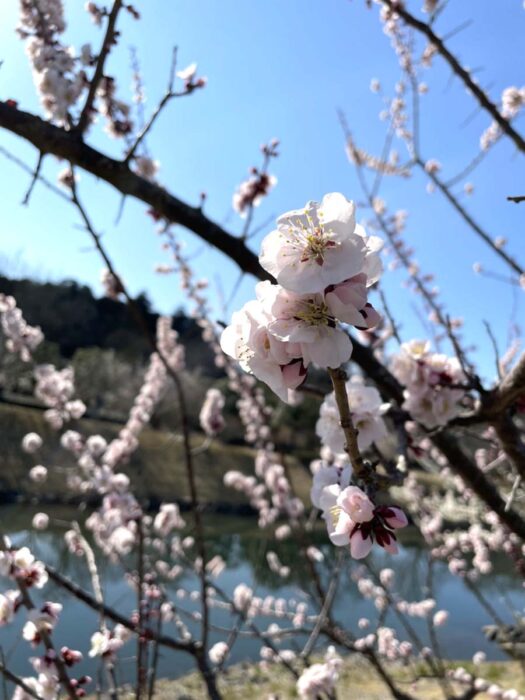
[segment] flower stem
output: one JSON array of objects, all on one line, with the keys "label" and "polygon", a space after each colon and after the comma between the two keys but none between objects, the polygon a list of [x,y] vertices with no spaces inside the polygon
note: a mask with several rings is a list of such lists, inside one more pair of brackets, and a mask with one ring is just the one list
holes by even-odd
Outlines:
[{"label": "flower stem", "polygon": [[358,432],[353,423],[346,390],[346,386],[347,376],[345,371],[341,368],[336,369],[328,368],[328,372],[332,382],[340,418],[340,423],[344,433],[346,442],[345,449],[349,456],[355,478],[366,480],[367,474],[367,470],[358,447]]}]

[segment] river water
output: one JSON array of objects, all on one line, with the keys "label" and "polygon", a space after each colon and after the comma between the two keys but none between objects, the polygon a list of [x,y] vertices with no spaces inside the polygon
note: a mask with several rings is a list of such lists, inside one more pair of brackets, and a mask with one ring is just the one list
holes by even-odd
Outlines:
[{"label": "river water", "polygon": [[[306,597],[297,584],[306,580],[306,575],[297,556],[294,543],[269,540],[250,518],[214,515],[206,518],[208,555],[221,554],[227,565],[216,581],[229,594],[241,580],[251,586],[259,596],[271,595],[303,601]],[[483,625],[493,622],[485,609],[460,578],[451,575],[445,564],[435,565],[434,582],[438,609],[445,608],[450,614],[447,623],[437,631],[444,656],[454,659],[469,659],[478,650],[485,651],[489,660],[506,658],[494,643],[486,641],[480,631]],[[64,528],[55,523],[47,531],[35,532],[30,525],[34,510],[28,506],[2,506],[0,510],[2,528],[17,546],[28,544],[37,556],[91,592],[91,584],[84,560],[69,554],[63,540]],[[36,601],[51,600],[63,603],[64,609],[53,635],[57,647],[65,645],[84,651],[85,657],[77,672],[96,676],[100,662],[87,656],[91,634],[97,629],[97,614],[50,582],[42,591],[32,591]],[[388,566],[395,570],[398,591],[407,601],[419,600],[427,579],[427,557],[417,540],[409,536],[398,555],[391,557],[376,547],[369,559],[375,570]],[[477,585],[482,595],[505,622],[512,622],[512,608],[524,612],[525,596],[522,582],[503,561],[496,563],[493,574],[480,580]],[[378,618],[373,603],[362,598],[348,572],[344,571],[341,577],[338,596],[333,609],[334,617],[343,625],[355,631],[357,620],[362,617]],[[106,603],[126,613],[134,609],[136,595],[127,584],[123,569],[100,558],[99,567]],[[11,625],[0,628],[0,643],[8,667],[20,675],[31,675],[27,642],[20,638],[24,617],[20,611]],[[159,677],[177,677],[193,667],[192,657],[163,648],[159,666]],[[234,647],[230,657],[231,662],[258,659],[259,641],[243,637]],[[123,648],[117,669],[119,682],[133,679],[135,644],[129,644]],[[285,580],[269,572],[264,556],[268,549],[276,550],[282,562],[291,567],[290,576]],[[178,606],[189,611],[198,610],[198,605],[190,600],[177,598],[176,591],[182,584],[190,589],[197,589],[197,581],[180,579],[167,585]],[[320,529],[317,544],[326,555],[326,572],[333,566],[334,548],[328,544],[324,533]],[[216,626],[229,626],[228,612],[215,610],[211,618]],[[417,619],[415,627],[423,642],[427,642],[425,622]],[[58,519],[71,517],[71,510],[56,508],[49,513]],[[390,612],[384,623],[401,631],[399,623]],[[300,648],[301,638],[286,641],[285,648]],[[173,636],[177,633],[173,623],[167,623],[163,631]],[[261,618],[257,622],[262,630],[275,619]],[[212,643],[222,637],[217,632],[211,635]],[[407,639],[406,634],[400,631],[400,639]],[[7,582],[0,581],[3,590]],[[282,627],[290,625],[282,620]]]}]

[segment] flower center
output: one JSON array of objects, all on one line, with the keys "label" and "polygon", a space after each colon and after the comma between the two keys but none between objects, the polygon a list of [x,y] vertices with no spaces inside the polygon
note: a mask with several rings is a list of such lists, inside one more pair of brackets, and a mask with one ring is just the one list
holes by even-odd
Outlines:
[{"label": "flower center", "polygon": [[307,300],[304,303],[302,308],[295,313],[294,317],[296,320],[300,320],[311,326],[326,326],[335,327],[335,318],[331,315],[327,306],[324,302],[318,303],[313,300]]}]

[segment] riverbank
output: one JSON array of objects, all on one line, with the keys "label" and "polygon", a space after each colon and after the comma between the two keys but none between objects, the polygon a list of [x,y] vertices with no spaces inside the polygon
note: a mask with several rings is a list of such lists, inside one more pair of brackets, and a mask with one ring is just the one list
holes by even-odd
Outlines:
[{"label": "riverbank", "polygon": [[[60,447],[57,433],[51,430],[45,421],[41,410],[17,406],[0,404],[0,503],[26,502],[54,504],[75,503],[78,499],[64,488],[65,474],[75,466],[71,455]],[[152,506],[164,501],[176,501],[183,506],[190,500],[186,476],[184,454],[181,436],[175,432],[147,429],[141,433],[139,447],[123,470],[131,479],[133,491],[141,501],[149,501]],[[215,439],[203,449],[207,438],[201,433],[192,433],[191,437],[199,501],[211,511],[239,513],[250,512],[246,498],[223,484],[224,473],[232,469],[253,475],[254,451],[251,447],[227,444]],[[84,419],[68,426],[86,435],[101,434],[109,441],[117,436],[122,426],[116,423],[91,419]],[[289,475],[296,493],[304,500],[308,499],[309,483],[305,469],[291,456],[286,458]],[[42,436],[45,444],[35,455],[25,455],[20,446],[22,437],[29,432],[35,432]],[[29,470],[37,464],[42,464],[48,468],[48,480],[43,484],[36,484],[28,478]]]},{"label": "riverbank", "polygon": [[[298,697],[295,688],[295,682],[289,673],[279,666],[270,666],[267,671],[262,670],[258,664],[238,664],[229,668],[219,683],[219,687],[224,700],[270,700],[291,700]],[[385,686],[367,661],[357,655],[345,658],[337,687],[337,697],[341,700],[387,700],[391,697]],[[514,688],[521,692],[525,691],[524,676],[517,662],[495,662],[485,663],[475,667],[471,662],[449,662],[448,669],[461,666],[492,683],[496,683],[505,689]],[[208,697],[203,684],[197,674],[189,674],[174,681],[161,680],[156,684],[155,700],[206,700]],[[389,662],[387,667],[404,692],[419,700],[442,700],[443,695],[439,685],[435,680],[425,679],[412,683],[413,674],[412,670]],[[121,700],[132,700],[136,695],[131,691],[122,693]],[[452,687],[459,696],[465,687],[453,682]],[[476,695],[476,700],[490,700],[490,696],[485,693]],[[89,696],[89,700],[94,700],[94,696]]]}]

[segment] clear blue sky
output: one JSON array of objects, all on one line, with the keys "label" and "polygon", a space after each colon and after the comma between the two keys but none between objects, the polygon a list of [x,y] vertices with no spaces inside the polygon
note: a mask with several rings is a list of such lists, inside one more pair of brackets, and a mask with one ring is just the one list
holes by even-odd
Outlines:
[{"label": "clear blue sky", "polygon": [[[208,86],[188,99],[176,100],[165,112],[148,142],[153,155],[161,161],[160,179],[175,195],[196,204],[201,190],[208,192],[207,213],[235,233],[244,224],[231,210],[232,193],[252,165],[260,164],[259,144],[275,136],[282,140],[281,155],[272,168],[280,184],[257,212],[255,224],[335,190],[359,201],[360,192],[353,169],[346,157],[335,109],[344,109],[356,140],[371,152],[380,152],[385,126],[379,121],[380,99],[369,91],[370,78],[378,77],[389,94],[399,76],[398,66],[377,18],[377,7],[367,11],[364,0],[223,0],[135,0],[143,18],[137,23],[124,12],[119,23],[123,38],[107,63],[108,70],[119,77],[119,95],[128,100],[131,80],[129,46],[137,46],[148,98],[146,110],[153,109],[165,90],[172,46],[178,44],[180,68],[196,60],[201,74],[208,76]],[[506,343],[509,319],[523,317],[523,291],[473,275],[472,265],[476,260],[503,274],[506,270],[436,194],[428,196],[422,176],[408,180],[386,179],[382,193],[389,206],[410,211],[407,239],[415,247],[422,270],[435,272],[449,313],[466,318],[466,336],[478,345],[478,358],[487,375],[492,373],[492,354],[481,320],[490,320],[502,348]],[[44,279],[73,278],[90,285],[99,293],[100,261],[78,225],[75,210],[38,185],[29,208],[19,206],[29,180],[17,167],[0,157],[4,214],[0,231],[2,271],[16,275],[28,272]],[[497,99],[505,86],[524,84],[523,59],[525,16],[521,0],[484,1],[450,1],[437,26],[442,34],[471,19],[471,24],[450,40],[450,45]],[[184,303],[175,278],[154,275],[155,265],[166,261],[145,206],[128,199],[119,226],[114,225],[120,197],[108,186],[83,173],[79,189],[119,271],[134,293],[145,289],[159,311],[170,312]],[[479,136],[490,120],[480,112],[462,127],[476,107],[438,57],[434,69],[425,75],[431,91],[422,98],[423,156],[442,161],[445,176],[454,174],[478,152]],[[523,159],[508,142],[499,144],[470,179],[477,189],[469,199],[458,189],[460,199],[493,236],[508,237],[508,250],[525,262],[523,239],[525,208],[505,202],[507,194],[525,194]],[[0,99],[16,98],[24,110],[40,110],[23,44],[15,34],[19,2],[9,0],[0,7]],[[179,230],[203,276],[209,277],[215,299],[220,287],[227,298],[238,276],[236,267],[183,229]],[[403,274],[386,272],[383,281],[396,317],[402,322],[404,338],[423,335],[422,325],[413,312],[414,298],[402,287]],[[69,41],[78,47],[86,41],[99,45],[102,31],[92,26],[80,0],[66,0]],[[32,165],[36,160],[34,149],[2,130],[0,144]],[[109,140],[98,126],[90,135],[91,143],[105,151],[119,156],[123,144]],[[244,279],[232,308],[239,306],[253,294],[253,279]],[[63,166],[48,156],[44,171],[52,181]],[[270,225],[252,242],[255,250]],[[407,3],[417,13],[423,0]],[[517,119],[516,126],[525,132],[525,120]]]}]

